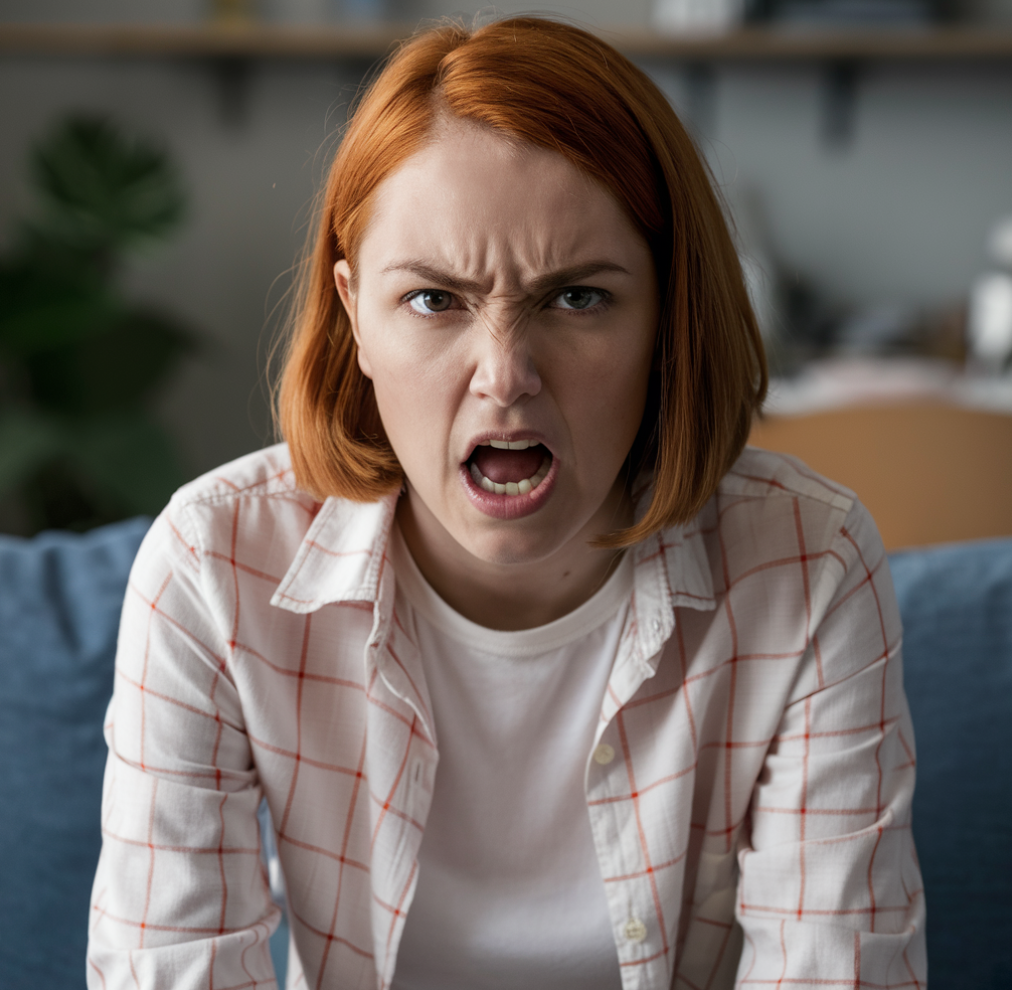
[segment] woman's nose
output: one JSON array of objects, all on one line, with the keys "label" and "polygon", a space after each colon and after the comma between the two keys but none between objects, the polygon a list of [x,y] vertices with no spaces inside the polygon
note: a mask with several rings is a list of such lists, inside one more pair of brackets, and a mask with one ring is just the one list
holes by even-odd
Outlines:
[{"label": "woman's nose", "polygon": [[475,397],[487,399],[502,407],[508,407],[525,398],[536,396],[541,389],[541,380],[525,333],[502,336],[488,332],[483,334],[470,385],[470,391]]}]

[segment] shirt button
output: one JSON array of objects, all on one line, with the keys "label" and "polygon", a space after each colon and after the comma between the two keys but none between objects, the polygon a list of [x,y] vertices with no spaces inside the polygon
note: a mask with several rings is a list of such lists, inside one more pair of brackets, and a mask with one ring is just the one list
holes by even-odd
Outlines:
[{"label": "shirt button", "polygon": [[623,931],[624,937],[629,941],[637,943],[643,942],[647,935],[647,929],[643,921],[637,918],[632,918],[626,922]]},{"label": "shirt button", "polygon": [[602,766],[610,764],[613,760],[615,755],[615,751],[613,747],[606,743],[602,743],[595,748],[593,755],[595,762]]},{"label": "shirt button", "polygon": [[662,628],[662,624],[660,620],[655,618],[653,619],[651,624],[654,632],[659,633]]}]

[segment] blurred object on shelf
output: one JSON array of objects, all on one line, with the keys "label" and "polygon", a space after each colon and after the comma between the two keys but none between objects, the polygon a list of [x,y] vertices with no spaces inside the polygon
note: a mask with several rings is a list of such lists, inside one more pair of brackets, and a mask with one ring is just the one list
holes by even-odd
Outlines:
[{"label": "blurred object on shelf", "polygon": [[[807,406],[792,409],[775,387],[768,408],[775,411],[754,423],[750,444],[794,455],[816,471],[853,490],[872,513],[888,549],[955,541],[1012,535],[1012,380],[1006,384],[1005,413],[997,401],[987,410],[982,402],[956,404],[950,396],[961,394],[955,379],[947,381],[944,369],[889,369],[876,379],[866,361],[867,378],[862,382],[856,377],[860,369],[851,366],[849,389],[840,380],[835,398],[819,391],[817,380],[811,380]],[[897,388],[907,374],[905,388]]]},{"label": "blurred object on shelf", "polygon": [[339,6],[339,15],[343,21],[353,24],[378,24],[384,22],[392,13],[387,0],[338,0]]},{"label": "blurred object on shelf", "polygon": [[254,0],[210,0],[210,16],[213,21],[223,24],[246,24],[256,20],[257,11]]},{"label": "blurred object on shelf", "polygon": [[916,312],[905,306],[889,303],[856,310],[841,320],[835,334],[835,348],[838,352],[863,354],[870,353],[885,353],[900,347],[914,336],[918,318]]},{"label": "blurred object on shelf", "polygon": [[916,347],[917,353],[926,357],[941,359],[963,365],[967,356],[967,305],[963,302],[938,308],[921,313],[917,326]]},{"label": "blurred object on shelf", "polygon": [[1012,364],[1012,216],[1004,218],[993,227],[989,237],[988,252],[991,261],[998,270],[985,273],[976,280],[971,289],[968,322],[968,337],[971,356],[984,367],[1000,371]]},{"label": "blurred object on shelf", "polygon": [[[924,28],[939,20],[950,19],[950,6],[960,0],[745,0],[745,20],[750,23],[771,23],[780,28],[798,30],[866,27],[899,28]],[[1004,3],[1012,0],[979,0],[983,3]]]},{"label": "blurred object on shelf", "polygon": [[769,20],[786,27],[812,28],[868,26],[897,27],[923,27],[935,20],[931,4],[926,0],[772,0]]},{"label": "blurred object on shelf", "polygon": [[303,24],[321,24],[330,19],[330,3],[326,0],[284,0],[275,4],[279,8],[274,19],[278,20],[284,23]]},{"label": "blurred object on shelf", "polygon": [[256,0],[256,12],[259,19],[268,25],[291,25],[296,26],[331,25],[341,20],[347,21],[355,19],[347,15],[345,0]]},{"label": "blurred object on shelf", "polygon": [[799,272],[795,271],[782,279],[782,302],[785,327],[780,365],[771,369],[774,375],[789,375],[810,361],[832,352],[836,329],[843,317],[843,308],[838,304],[832,303],[810,280]]},{"label": "blurred object on shelf", "polygon": [[168,435],[152,415],[151,403],[183,354],[194,347],[194,336],[170,315],[124,299],[116,286],[124,258],[162,241],[178,227],[185,211],[185,197],[178,171],[163,150],[122,132],[105,118],[71,115],[60,122],[35,149],[32,162],[36,208],[30,220],[19,225],[0,259],[0,529],[25,535],[49,528],[83,529],[138,514],[157,514],[184,477]]},{"label": "blurred object on shelf", "polygon": [[652,19],[654,26],[663,32],[686,35],[721,34],[741,25],[745,15],[744,0],[655,0]]},{"label": "blurred object on shelf", "polygon": [[802,371],[810,362],[836,358],[924,358],[941,359],[963,365],[967,355],[967,306],[961,301],[925,309],[899,303],[885,302],[855,307],[832,301],[801,274],[796,273],[791,277],[782,276],[779,307],[782,314],[780,336],[772,353],[772,374],[786,376]]},{"label": "blurred object on shelf", "polygon": [[1012,27],[1012,0],[969,0],[961,7],[962,19],[984,24],[989,24],[997,26]]},{"label": "blurred object on shelf", "polygon": [[941,358],[960,363],[966,359],[966,313],[964,304],[926,310],[895,303],[884,303],[854,309],[838,317],[832,336],[832,352],[839,356],[913,356]]},{"label": "blurred object on shelf", "polygon": [[960,365],[945,360],[922,358],[832,358],[810,362],[792,378],[772,378],[764,412],[768,416],[794,416],[853,406],[917,402],[934,402],[1012,415],[1012,375],[998,376],[968,373]]},{"label": "blurred object on shelf", "polygon": [[971,290],[970,303],[969,340],[973,357],[986,366],[1002,369],[1012,357],[1012,276],[1004,273],[993,272],[982,276],[976,280]]}]

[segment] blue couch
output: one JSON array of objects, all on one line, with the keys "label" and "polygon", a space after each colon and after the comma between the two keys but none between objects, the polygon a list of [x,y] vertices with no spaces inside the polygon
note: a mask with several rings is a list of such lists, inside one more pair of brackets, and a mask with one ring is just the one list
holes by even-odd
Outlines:
[{"label": "blue couch", "polygon": [[[99,817],[101,780],[105,757],[102,723],[113,680],[113,659],[118,617],[129,567],[148,523],[140,518],[81,535],[47,533],[29,541],[0,536],[0,987],[4,990],[66,990],[82,986],[90,887],[100,844]],[[1012,560],[1012,539],[941,547],[893,555],[891,563],[906,630],[905,672],[917,738],[919,782],[915,803],[915,834],[927,891],[931,990],[1012,990]],[[283,928],[271,942],[279,975],[284,972],[287,934]]]}]

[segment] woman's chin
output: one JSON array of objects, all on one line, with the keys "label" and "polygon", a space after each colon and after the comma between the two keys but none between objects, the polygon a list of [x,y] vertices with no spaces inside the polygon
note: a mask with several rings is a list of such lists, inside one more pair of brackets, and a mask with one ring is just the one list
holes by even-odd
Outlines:
[{"label": "woman's chin", "polygon": [[476,511],[472,505],[466,505],[464,519],[458,518],[458,524],[448,528],[450,534],[459,545],[472,556],[491,566],[518,567],[543,563],[562,550],[578,534],[572,528],[577,512],[559,514],[549,507],[512,518],[500,518]]},{"label": "woman's chin", "polygon": [[606,492],[596,510],[568,486],[555,461],[545,477],[531,492],[513,495],[482,490],[465,465],[461,465],[456,478],[425,498],[409,480],[408,495],[411,506],[405,505],[413,519],[409,526],[432,553],[441,544],[451,558],[457,551],[449,549],[452,544],[486,565],[514,568],[545,563],[578,543],[581,550],[615,521],[614,491]]},{"label": "woman's chin", "polygon": [[541,563],[552,556],[562,545],[558,539],[546,540],[542,534],[527,532],[486,532],[470,535],[460,542],[462,547],[474,557],[490,566],[514,568]]}]

